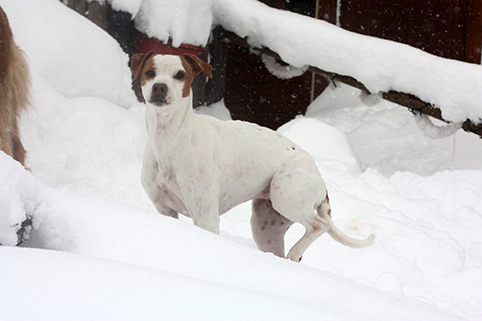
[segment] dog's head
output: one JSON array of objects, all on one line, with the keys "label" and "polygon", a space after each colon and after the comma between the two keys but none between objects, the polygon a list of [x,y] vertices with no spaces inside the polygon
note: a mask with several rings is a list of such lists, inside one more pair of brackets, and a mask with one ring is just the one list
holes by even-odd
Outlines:
[{"label": "dog's head", "polygon": [[212,77],[212,67],[208,64],[194,55],[189,54],[180,56],[168,55],[161,55],[150,52],[147,54],[137,54],[132,57],[131,62],[131,69],[133,76],[133,88],[139,101],[151,104],[157,107],[162,107],[176,104],[181,100],[189,98],[191,90],[191,86],[194,76],[202,72],[211,79]]}]

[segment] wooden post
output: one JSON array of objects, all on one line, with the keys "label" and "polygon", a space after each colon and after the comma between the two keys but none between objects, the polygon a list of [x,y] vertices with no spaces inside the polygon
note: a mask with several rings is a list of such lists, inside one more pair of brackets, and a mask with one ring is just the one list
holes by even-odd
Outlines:
[{"label": "wooden post", "polygon": [[481,64],[482,31],[482,0],[469,0],[468,3],[467,31],[466,38],[466,56],[465,58],[467,62]]},{"label": "wooden post", "polygon": [[87,0],[68,0],[67,5],[72,9],[82,15],[85,16],[85,15],[87,8]]},{"label": "wooden post", "polygon": [[98,26],[107,31],[108,29],[108,17],[110,6],[110,5],[106,0],[103,5],[96,1],[94,1],[89,4],[88,13],[88,19],[90,20]]},{"label": "wooden post", "polygon": [[206,105],[210,105],[220,100],[224,97],[226,86],[226,73],[228,50],[228,44],[224,40],[224,35],[226,31],[220,26],[217,26],[212,33],[212,40],[209,46],[209,51],[211,58],[209,62],[213,68],[213,78],[208,80],[206,87],[206,94],[205,101]]},{"label": "wooden post", "polygon": [[287,1],[285,0],[277,0],[277,8],[283,10],[287,10]]},{"label": "wooden post", "polygon": [[[337,20],[337,0],[317,0],[316,9],[316,18],[322,20],[335,24]],[[317,97],[328,87],[329,83],[326,78],[320,75],[315,72],[312,72],[311,101],[313,101]]]}]

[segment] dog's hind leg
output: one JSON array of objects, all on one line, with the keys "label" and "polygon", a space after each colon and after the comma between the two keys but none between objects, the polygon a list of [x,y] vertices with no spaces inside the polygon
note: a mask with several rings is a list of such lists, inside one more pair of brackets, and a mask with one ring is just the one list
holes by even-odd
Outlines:
[{"label": "dog's hind leg", "polygon": [[316,166],[313,161],[305,154],[301,154],[288,160],[278,168],[272,179],[270,187],[270,197],[274,209],[290,220],[301,224],[307,229],[302,238],[292,247],[288,253],[287,258],[296,262],[300,261],[304,252],[315,240],[330,228],[329,222],[326,219],[315,214],[315,210],[322,202],[326,194],[326,186],[320,175]]},{"label": "dog's hind leg", "polygon": [[324,233],[329,230],[330,227],[329,222],[317,215],[313,214],[308,221],[299,222],[304,225],[306,229],[306,231],[302,238],[291,248],[286,258],[296,262],[300,262],[302,258],[303,254],[310,245],[318,238]]},{"label": "dog's hind leg", "polygon": [[284,237],[287,231],[293,222],[284,217],[273,209],[271,201],[264,199],[254,199],[252,203],[252,209],[251,226],[254,239],[259,249],[265,252],[270,252],[280,257],[284,257]]}]

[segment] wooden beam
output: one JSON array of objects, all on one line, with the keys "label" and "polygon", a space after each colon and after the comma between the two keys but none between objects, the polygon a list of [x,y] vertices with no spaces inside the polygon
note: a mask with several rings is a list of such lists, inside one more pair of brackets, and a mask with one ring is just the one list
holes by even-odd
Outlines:
[{"label": "wooden beam", "polygon": [[209,44],[210,61],[209,61],[213,68],[213,78],[209,79],[206,85],[206,94],[205,101],[206,105],[210,105],[221,100],[225,96],[226,86],[226,72],[228,53],[228,44],[224,40],[224,35],[226,31],[220,26],[217,26],[212,32],[212,36],[210,46]]},{"label": "wooden beam", "polygon": [[[451,123],[443,119],[441,110],[430,103],[426,102],[411,94],[394,91],[382,92],[382,98],[414,111],[418,111],[442,121],[446,123]],[[368,94],[371,94],[364,84],[360,82],[351,76],[341,75],[335,73],[322,70],[316,67],[309,66],[308,70],[325,77],[331,81],[340,82],[356,88]],[[227,32],[226,34],[227,40],[246,48],[250,48],[253,53],[260,55],[261,54],[265,54],[273,57],[280,61],[283,61],[278,54],[268,48],[251,48],[250,47],[246,39],[242,39],[233,33]],[[468,120],[463,123],[462,129],[475,134],[482,138],[482,123],[477,125]]]},{"label": "wooden beam", "polygon": [[481,56],[482,34],[482,1],[478,0],[469,0],[468,3],[467,31],[466,40],[466,61],[469,62],[479,64],[481,63]]}]

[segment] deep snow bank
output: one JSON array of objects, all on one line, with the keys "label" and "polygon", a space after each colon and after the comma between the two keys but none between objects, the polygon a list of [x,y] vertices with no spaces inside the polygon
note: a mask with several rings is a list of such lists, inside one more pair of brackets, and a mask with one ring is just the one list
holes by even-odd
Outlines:
[{"label": "deep snow bank", "polygon": [[[343,172],[347,172],[355,175],[361,173],[361,165],[358,157],[353,150],[350,145],[345,134],[339,130],[325,123],[313,118],[299,117],[285,124],[278,129],[279,132],[294,141],[298,141],[300,147],[312,155],[316,155],[316,161],[326,166]],[[312,138],[306,139],[307,135]]]},{"label": "deep snow bank", "polygon": [[[36,198],[37,190],[37,182],[32,180],[26,171],[19,170],[20,164],[12,159],[2,151],[0,151],[0,162],[1,166],[0,177],[0,244],[6,246],[15,246],[18,242],[19,238],[17,235],[21,228],[22,223],[33,216],[33,212],[38,206],[38,202]],[[24,237],[21,235],[20,240]],[[28,232],[25,236],[28,237]]]},{"label": "deep snow bank", "polygon": [[[409,320],[420,317],[426,320],[457,320],[453,316],[447,315],[429,306],[399,296],[392,296],[339,277],[296,264],[222,238],[183,222],[117,203],[57,190],[42,185],[7,155],[0,153],[0,178],[15,180],[17,187],[13,193],[0,192],[2,202],[22,203],[31,205],[35,229],[28,245],[38,247],[82,254],[87,256],[77,256],[40,250],[0,247],[2,296],[0,314],[2,320],[35,319],[63,320],[68,319],[115,319],[119,320],[146,319],[187,320],[243,320],[247,318],[262,319],[291,320],[295,318],[325,320],[384,320],[388,319]],[[25,294],[30,304],[25,307]]]},{"label": "deep snow bank", "polygon": [[309,107],[305,116],[318,119],[335,127],[347,135],[348,141],[365,166],[376,169],[385,176],[389,176],[398,171],[405,171],[427,176],[443,170],[473,169],[478,170],[482,169],[482,146],[480,139],[476,136],[459,130],[454,136],[435,140],[427,138],[414,121],[414,116],[409,111],[394,104],[381,100],[374,104],[367,105],[363,94],[358,90],[340,83],[336,87],[330,85]]},{"label": "deep snow bank", "polygon": [[35,176],[50,186],[66,187],[77,192],[109,199],[115,199],[130,204],[145,203],[151,208],[139,179],[143,152],[146,138],[143,106],[136,104],[127,110],[102,99],[93,97],[65,98],[53,89],[41,76],[34,72],[32,79],[33,87],[32,94],[36,108],[23,116],[22,131],[24,145],[28,152],[28,166],[32,168]]}]

